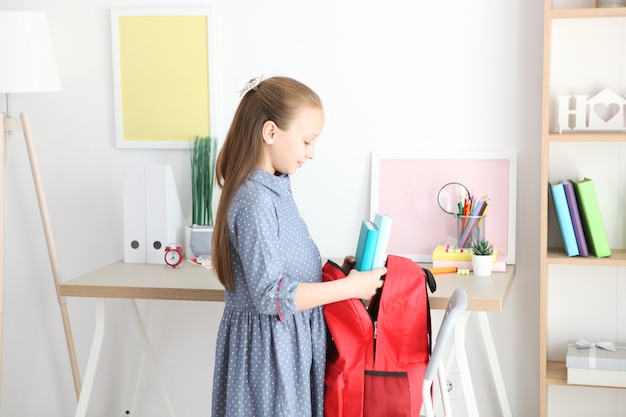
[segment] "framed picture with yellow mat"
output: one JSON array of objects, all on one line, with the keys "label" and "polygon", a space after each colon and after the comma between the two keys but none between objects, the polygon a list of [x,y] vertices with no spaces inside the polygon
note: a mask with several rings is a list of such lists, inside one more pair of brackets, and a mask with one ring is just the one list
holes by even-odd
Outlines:
[{"label": "framed picture with yellow mat", "polygon": [[196,135],[209,136],[215,132],[215,107],[214,26],[211,9],[115,9],[111,11],[112,52],[116,142],[118,148],[188,148]]}]

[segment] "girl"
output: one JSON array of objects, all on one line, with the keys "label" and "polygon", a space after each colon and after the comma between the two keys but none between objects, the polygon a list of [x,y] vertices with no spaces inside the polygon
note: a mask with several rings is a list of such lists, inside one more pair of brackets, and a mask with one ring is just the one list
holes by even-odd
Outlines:
[{"label": "girl", "polygon": [[[326,343],[326,333],[322,305],[351,298],[370,299],[383,283],[378,278],[386,272],[385,267],[367,272],[352,270],[345,279],[322,283],[322,259],[293,200],[289,177],[314,156],[315,146],[324,123],[324,115],[320,99],[310,88],[292,78],[274,77],[261,81],[260,77],[249,82],[242,92],[242,98],[217,161],[216,180],[222,191],[216,217],[212,258],[216,274],[225,288],[225,307],[217,338],[212,408],[212,417],[323,417],[323,401]],[[344,268],[350,270],[354,257],[345,257]]]}]

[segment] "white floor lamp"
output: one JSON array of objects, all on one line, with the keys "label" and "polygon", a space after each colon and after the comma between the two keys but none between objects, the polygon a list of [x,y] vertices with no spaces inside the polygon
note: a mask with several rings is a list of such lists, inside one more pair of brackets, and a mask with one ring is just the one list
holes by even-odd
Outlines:
[{"label": "white floor lamp", "polygon": [[60,297],[58,292],[59,286],[62,281],[52,234],[48,212],[27,117],[23,112],[19,118],[11,117],[9,94],[17,93],[56,91],[61,89],[57,68],[46,16],[43,12],[19,11],[0,11],[0,93],[6,93],[7,103],[7,114],[0,113],[0,188],[0,376],[2,367],[2,333],[4,314],[5,252],[5,203],[7,148],[13,132],[22,132],[27,149],[44,229],[57,297],[61,311],[76,393],[77,399],[80,394],[81,386],[65,297]]}]

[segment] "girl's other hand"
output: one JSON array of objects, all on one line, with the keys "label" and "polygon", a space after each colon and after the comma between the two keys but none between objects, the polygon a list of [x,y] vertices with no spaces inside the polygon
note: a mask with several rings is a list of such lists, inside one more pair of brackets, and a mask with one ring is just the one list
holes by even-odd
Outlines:
[{"label": "girl's other hand", "polygon": [[354,267],[356,263],[356,259],[353,255],[349,255],[345,257],[342,265],[342,269],[346,272],[346,274],[350,272]]}]

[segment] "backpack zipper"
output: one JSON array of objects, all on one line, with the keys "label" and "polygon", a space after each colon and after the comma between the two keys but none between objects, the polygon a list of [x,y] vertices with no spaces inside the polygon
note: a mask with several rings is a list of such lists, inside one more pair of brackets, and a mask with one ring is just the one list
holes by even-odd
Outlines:
[{"label": "backpack zipper", "polygon": [[369,305],[365,308],[371,320],[373,327],[373,360],[375,363],[376,357],[377,335],[378,314],[380,303],[381,292],[379,291],[370,301]]},{"label": "backpack zipper", "polygon": [[373,320],[373,357],[374,361],[376,357],[376,351],[377,333],[377,320]]}]

